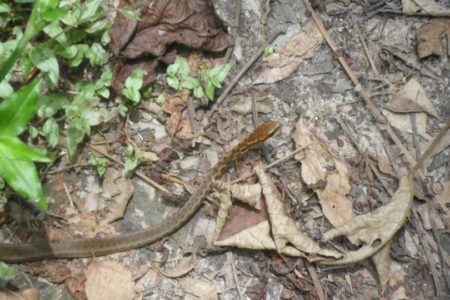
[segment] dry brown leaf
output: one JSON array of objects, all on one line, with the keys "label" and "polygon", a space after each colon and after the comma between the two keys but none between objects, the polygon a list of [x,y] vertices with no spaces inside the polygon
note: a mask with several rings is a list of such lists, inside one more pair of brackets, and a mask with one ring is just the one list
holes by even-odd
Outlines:
[{"label": "dry brown leaf", "polygon": [[387,286],[390,276],[390,268],[392,260],[390,254],[391,246],[393,241],[389,241],[384,247],[382,247],[380,251],[373,255],[372,260],[374,263],[379,279],[381,287],[382,293],[384,292]]},{"label": "dry brown leaf", "polygon": [[289,40],[274,53],[267,58],[267,66],[259,75],[255,81],[254,84],[269,83],[275,83],[289,76],[298,69],[301,62],[305,59],[311,58],[313,56],[316,49],[323,39],[322,35],[313,21],[308,21],[302,28],[300,31],[292,35]]},{"label": "dry brown leaf", "polygon": [[[423,58],[432,55],[445,56],[450,55],[450,20],[446,19],[436,19],[427,24],[423,25],[417,32],[417,51],[419,58]],[[442,39],[444,36],[447,41],[447,53],[446,53],[442,43]]]},{"label": "dry brown leaf", "polygon": [[156,263],[152,263],[152,267],[159,271],[163,275],[170,278],[177,278],[185,275],[195,268],[194,267],[197,265],[197,257],[194,252],[189,250],[189,251],[184,252],[182,256],[171,263],[174,263],[174,266],[166,266],[162,268],[157,265]]},{"label": "dry brown leaf", "polygon": [[[418,206],[417,211],[419,215],[423,225],[426,230],[431,230],[432,226],[429,213],[429,203],[425,203]],[[445,229],[445,227],[439,215],[434,214],[433,218],[437,229]]]},{"label": "dry brown leaf", "polygon": [[270,250],[277,250],[277,252],[284,255],[305,257],[311,255],[313,256],[307,258],[312,261],[315,259],[315,255],[321,255],[335,257],[340,257],[339,253],[333,250],[323,249],[312,239],[300,231],[297,227],[294,220],[285,215],[281,201],[280,196],[273,183],[260,167],[255,168],[268,209],[269,221],[265,221],[244,230],[233,236],[221,241],[215,242],[216,246],[232,246],[249,249]]},{"label": "dry brown leaf", "polygon": [[437,3],[433,0],[402,0],[402,9],[405,14],[415,14],[419,13],[427,15],[436,16],[450,16],[450,9]]},{"label": "dry brown leaf", "polygon": [[39,300],[40,298],[39,290],[32,288],[17,292],[15,292],[1,289],[0,292],[0,299],[5,300]]},{"label": "dry brown leaf", "polygon": [[238,200],[251,206],[258,210],[261,208],[260,197],[261,199],[261,188],[259,184],[248,185],[234,184],[230,185],[219,181],[214,181],[214,188],[218,193],[218,197],[220,201],[220,206],[217,215],[215,228],[213,238],[217,240],[227,220],[231,206],[232,206],[231,196]]},{"label": "dry brown leaf", "polygon": [[338,226],[349,220],[353,217],[352,202],[346,196],[350,190],[350,186],[347,166],[344,162],[331,152],[326,143],[311,131],[304,120],[300,119],[297,124],[293,137],[297,148],[306,148],[294,157],[302,163],[301,170],[303,179],[308,186],[314,189],[317,194],[325,216],[334,226]]},{"label": "dry brown leaf", "polygon": [[[240,97],[237,101],[233,102],[230,107],[231,110],[239,114],[244,115],[248,114],[252,112],[252,97]],[[265,97],[257,97],[255,100],[256,112],[261,113],[267,114],[272,112],[273,108],[273,99],[270,98],[272,97],[267,96]]]},{"label": "dry brown leaf", "polygon": [[104,175],[104,180],[102,186],[104,193],[110,200],[107,206],[108,208],[108,212],[103,222],[109,223],[113,222],[123,217],[125,213],[127,205],[132,196],[134,192],[134,187],[130,179],[125,177],[124,170],[117,170],[114,168],[108,168]]},{"label": "dry brown leaf", "polygon": [[189,278],[184,278],[180,280],[182,288],[188,293],[196,296],[200,300],[218,300],[219,286],[215,282],[197,279]]},{"label": "dry brown leaf", "polygon": [[385,151],[384,147],[380,145],[377,152],[378,154],[378,166],[381,172],[382,172],[385,174],[391,175],[391,176],[395,177],[396,175],[391,163]]},{"label": "dry brown leaf", "polygon": [[323,241],[328,241],[338,236],[345,236],[356,245],[363,245],[358,250],[346,252],[343,258],[336,260],[327,259],[319,262],[320,264],[333,265],[340,265],[358,262],[375,254],[390,241],[397,231],[402,227],[410,213],[413,196],[413,188],[412,179],[407,176],[403,176],[400,180],[399,187],[389,203],[382,206],[367,214],[358,216],[336,228],[327,231],[323,236]]},{"label": "dry brown leaf", "polygon": [[384,104],[384,108],[385,108],[392,112],[397,113],[401,113],[422,112],[427,112],[426,108],[415,102],[409,98],[401,96],[396,95],[388,102]]},{"label": "dry brown leaf", "polygon": [[[442,151],[446,148],[450,146],[450,129],[444,136],[436,145],[433,149],[430,154],[430,158],[431,157],[441,152]],[[426,149],[433,141],[433,139],[430,139],[424,146],[423,148]]]},{"label": "dry brown leaf", "polygon": [[135,296],[134,283],[131,272],[123,266],[113,261],[104,261],[100,262],[94,262],[90,265],[86,275],[86,293],[88,300],[101,300],[105,299],[112,300],[121,300],[134,299]]},{"label": "dry brown leaf", "polygon": [[189,92],[183,91],[166,99],[162,107],[165,112],[170,114],[170,116],[166,122],[166,129],[172,138],[174,138],[176,134],[180,138],[192,138],[192,129],[189,120],[182,120],[182,110],[186,105],[189,96]]},{"label": "dry brown leaf", "polygon": [[[438,113],[432,102],[427,95],[425,90],[419,82],[415,78],[411,78],[400,90],[394,97],[395,98],[401,99],[405,98],[411,100],[425,109],[427,113],[437,118],[438,118]],[[383,113],[389,121],[391,125],[404,132],[413,133],[413,131],[409,114],[403,114],[393,113],[385,109],[382,109]],[[415,113],[416,119],[417,133],[424,138],[428,138],[429,136],[426,131],[426,127],[427,115],[424,113]]]},{"label": "dry brown leaf", "polygon": [[331,250],[323,249],[312,239],[300,231],[297,227],[295,221],[284,213],[283,205],[281,201],[281,196],[273,183],[260,166],[254,168],[259,180],[268,210],[271,230],[276,248],[278,253],[282,253],[289,243],[302,252],[309,254],[317,254],[326,256],[339,257],[340,254]]}]

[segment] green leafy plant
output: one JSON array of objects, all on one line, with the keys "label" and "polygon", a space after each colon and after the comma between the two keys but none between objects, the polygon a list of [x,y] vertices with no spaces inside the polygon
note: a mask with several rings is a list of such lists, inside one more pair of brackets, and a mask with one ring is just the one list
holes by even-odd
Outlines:
[{"label": "green leafy plant", "polygon": [[215,88],[220,88],[223,81],[226,77],[230,69],[230,65],[226,64],[217,66],[211,69],[206,69],[201,72],[200,80],[197,79],[189,75],[189,65],[186,59],[180,56],[178,56],[173,64],[169,65],[166,71],[167,78],[166,79],[169,86],[176,90],[186,89],[192,91],[195,98],[200,99],[206,94],[209,100],[214,100]]},{"label": "green leafy plant", "polygon": [[144,71],[142,69],[138,68],[134,69],[130,76],[125,80],[123,91],[123,95],[128,99],[134,104],[138,104],[139,103],[141,99],[141,95],[140,90],[142,88],[143,84]]},{"label": "green leafy plant", "polygon": [[2,262],[0,262],[0,278],[2,278],[6,280],[12,279],[15,275],[15,270],[6,264]]},{"label": "green leafy plant", "polygon": [[140,161],[144,154],[143,152],[135,152],[134,149],[131,145],[128,145],[125,155],[125,172],[127,175],[131,173],[139,164]]},{"label": "green leafy plant", "polygon": [[108,162],[106,159],[98,157],[99,156],[92,155],[89,160],[89,163],[93,166],[95,167],[97,172],[100,177],[103,176],[106,170],[107,162]]},{"label": "green leafy plant", "polygon": [[23,87],[0,103],[0,174],[11,188],[43,210],[47,210],[47,202],[43,194],[37,170],[33,162],[50,162],[51,160],[46,156],[44,151],[31,148],[17,137],[25,130],[28,123],[35,113],[41,82],[41,80],[35,80]]},{"label": "green leafy plant", "polygon": [[211,100],[214,100],[215,89],[221,87],[221,83],[226,77],[231,67],[227,64],[222,65],[218,65],[211,69],[207,69],[201,72],[201,79],[204,85],[203,85],[206,96]]}]

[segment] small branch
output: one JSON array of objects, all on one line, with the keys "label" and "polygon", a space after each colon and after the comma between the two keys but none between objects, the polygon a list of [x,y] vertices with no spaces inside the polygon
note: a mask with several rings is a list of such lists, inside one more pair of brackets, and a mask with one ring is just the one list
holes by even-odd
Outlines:
[{"label": "small branch", "polygon": [[228,85],[222,93],[217,99],[215,103],[211,109],[208,114],[208,119],[210,119],[216,112],[219,105],[221,105],[224,100],[232,89],[248,70],[263,53],[266,48],[275,38],[286,31],[282,30],[277,30],[272,36],[267,43],[260,47],[256,53],[252,56],[248,62],[239,72]]},{"label": "small branch", "polygon": [[[141,172],[137,171],[134,171],[134,174],[147,183],[151,185],[162,193],[164,197],[169,197],[169,198],[173,197],[173,194],[168,190],[151,179]],[[87,147],[108,159],[118,164],[123,167],[125,167],[125,164],[99,149],[89,144],[86,144]]]}]

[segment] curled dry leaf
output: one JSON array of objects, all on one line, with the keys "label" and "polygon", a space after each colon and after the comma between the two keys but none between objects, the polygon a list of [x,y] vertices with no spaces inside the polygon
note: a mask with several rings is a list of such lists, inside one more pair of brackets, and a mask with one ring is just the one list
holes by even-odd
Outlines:
[{"label": "curled dry leaf", "polygon": [[123,217],[126,210],[127,205],[134,192],[134,188],[131,179],[125,177],[124,170],[119,171],[114,168],[108,168],[105,173],[102,187],[104,191],[112,201],[108,205],[108,212],[104,220],[107,224],[115,221]]},{"label": "curled dry leaf", "polygon": [[304,120],[300,119],[297,124],[293,137],[297,148],[306,148],[294,157],[302,163],[301,170],[303,181],[310,187],[312,187],[318,196],[324,214],[333,226],[338,226],[353,218],[352,203],[346,196],[350,190],[348,171],[346,164],[339,158],[327,147],[326,143],[310,130]]},{"label": "curled dry leaf", "polygon": [[257,166],[255,170],[258,177],[269,213],[269,220],[273,237],[277,251],[281,254],[288,243],[292,244],[297,249],[305,253],[336,257],[340,257],[340,254],[334,251],[320,248],[320,246],[312,239],[300,231],[297,227],[294,220],[286,215],[284,213],[283,205],[281,201],[281,196],[273,183],[261,167]]},{"label": "curled dry leaf", "polygon": [[280,196],[273,183],[260,167],[256,171],[267,206],[269,217],[269,221],[264,221],[222,241],[214,242],[218,246],[232,246],[249,249],[275,250],[282,255],[308,257],[309,261],[314,261],[317,255],[322,255],[337,258],[342,256],[338,252],[331,250],[323,249],[312,239],[300,231],[297,227],[293,219],[285,215],[281,201]]},{"label": "curled dry leaf", "polygon": [[90,265],[86,277],[86,295],[89,300],[100,300],[105,299],[116,300],[121,300],[134,299],[135,296],[134,283],[131,272],[123,266],[113,261],[104,261],[100,262],[95,262]]},{"label": "curled dry leaf", "polygon": [[171,278],[177,278],[185,275],[191,271],[195,267],[197,263],[197,259],[196,254],[192,251],[185,251],[181,257],[174,262],[175,266],[167,266],[163,268],[159,267],[154,261],[151,266],[165,276]]},{"label": "curled dry leaf", "polygon": [[316,49],[324,38],[313,21],[308,21],[302,28],[300,31],[292,35],[288,41],[277,50],[277,52],[269,56],[266,60],[267,64],[265,69],[261,72],[255,81],[254,84],[269,83],[275,83],[289,76],[296,71],[302,61],[312,57]]},{"label": "curled dry leaf", "polygon": [[216,224],[214,232],[214,240],[216,240],[221,232],[229,214],[229,211],[232,205],[231,196],[253,207],[258,210],[262,209],[261,208],[260,198],[261,192],[261,188],[259,184],[242,185],[238,184],[234,184],[230,185],[219,181],[214,181],[214,187],[218,193],[218,196],[220,201],[220,205],[216,220]]},{"label": "curled dry leaf", "polygon": [[182,119],[182,110],[186,105],[188,100],[189,94],[187,91],[182,91],[167,99],[164,103],[162,107],[164,111],[170,115],[165,124],[167,131],[173,139],[176,136],[182,139],[188,139],[192,138],[192,132],[191,123],[186,119]]},{"label": "curled dry leaf", "polygon": [[357,262],[369,257],[377,253],[387,244],[406,221],[409,215],[412,203],[413,195],[413,185],[412,180],[408,175],[400,178],[399,188],[392,197],[391,201],[387,204],[380,207],[368,214],[358,216],[336,228],[327,231],[323,236],[323,241],[328,241],[338,236],[345,236],[356,245],[363,245],[357,250],[345,253],[343,258],[336,260],[326,259],[317,263],[328,265],[342,265]]}]

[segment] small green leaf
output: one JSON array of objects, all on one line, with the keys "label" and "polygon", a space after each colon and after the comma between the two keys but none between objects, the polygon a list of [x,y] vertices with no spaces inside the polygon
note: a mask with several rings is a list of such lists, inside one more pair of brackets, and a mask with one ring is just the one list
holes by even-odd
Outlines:
[{"label": "small green leaf", "polygon": [[42,18],[46,21],[50,23],[50,22],[54,22],[58,21],[64,17],[67,13],[68,11],[62,8],[54,8],[46,11],[42,14]]},{"label": "small green leaf", "polygon": [[133,71],[130,76],[126,79],[125,84],[124,83],[123,95],[135,104],[139,103],[141,99],[140,89],[142,88],[144,73],[143,69],[138,68],[134,70]]},{"label": "small green leaf", "polygon": [[140,11],[138,10],[133,10],[126,8],[119,8],[119,12],[120,12],[128,19],[134,21],[138,21],[140,17]]},{"label": "small green leaf", "polygon": [[210,78],[214,81],[216,87],[220,87],[220,83],[226,78],[231,67],[229,64],[222,64],[224,65],[219,65],[211,69],[209,73],[210,74]]},{"label": "small green leaf", "polygon": [[34,80],[20,89],[0,103],[0,135],[17,136],[25,130],[28,123],[35,113],[36,105],[38,99],[41,80]]},{"label": "small green leaf", "polygon": [[141,158],[143,157],[144,153],[142,152],[138,152],[133,155],[134,150],[132,146],[130,145],[128,145],[125,155],[126,156],[125,165],[125,173],[128,174],[136,168],[139,164]]},{"label": "small green leaf", "polygon": [[181,87],[185,89],[192,90],[193,90],[201,85],[200,84],[199,81],[195,78],[188,76],[181,82]]},{"label": "small green leaf", "polygon": [[14,90],[7,80],[6,79],[0,82],[0,98],[5,98],[13,94]]},{"label": "small green leaf", "polygon": [[8,281],[13,278],[16,274],[15,270],[13,268],[2,262],[0,262],[0,278],[1,278],[6,281]]},{"label": "small green leaf", "polygon": [[51,161],[46,155],[44,151],[30,148],[29,146],[16,137],[6,136],[0,136],[0,158],[9,160],[14,161],[26,161],[45,162],[49,162]]},{"label": "small green leaf", "polygon": [[36,139],[34,138],[38,137],[39,133],[38,129],[36,127],[32,126],[30,126],[28,130],[29,135],[31,139]]},{"label": "small green leaf", "polygon": [[[64,31],[60,25],[59,22],[53,22],[43,28],[43,30],[50,38],[54,39],[63,45],[67,43],[67,38],[65,34],[64,35]],[[66,48],[65,45],[64,48]]]},{"label": "small green leaf", "polygon": [[54,116],[59,110],[64,109],[70,104],[69,100],[67,99],[65,95],[57,93],[52,93],[39,97],[37,105],[37,115],[41,118],[45,119]]},{"label": "small green leaf", "polygon": [[105,49],[98,43],[93,43],[89,49],[85,52],[85,56],[89,59],[91,66],[98,66],[103,65],[107,62],[106,53]]},{"label": "small green leaf", "polygon": [[171,87],[176,90],[179,90],[181,86],[180,85],[180,80],[179,82],[178,78],[174,77],[167,77],[167,84]]},{"label": "small green leaf", "polygon": [[151,97],[153,89],[153,88],[151,84],[149,84],[143,88],[142,95],[146,98],[147,98]]},{"label": "small green leaf", "polygon": [[74,118],[69,122],[68,127],[66,131],[67,139],[67,144],[70,157],[74,155],[77,149],[78,145],[83,139],[85,135],[90,133],[90,127],[85,121],[80,118]]},{"label": "small green leaf", "polygon": [[195,88],[194,89],[193,91],[194,97],[199,99],[203,97],[204,96],[204,92],[202,87],[200,86],[199,86]]},{"label": "small green leaf", "polygon": [[179,65],[175,64],[170,64],[172,65],[169,65],[166,71],[167,76],[172,77],[176,77],[179,69]]},{"label": "small green leaf", "polygon": [[207,97],[211,100],[215,99],[214,98],[215,91],[215,87],[212,83],[211,81],[207,81],[204,88],[204,91]]},{"label": "small green leaf", "polygon": [[100,5],[102,2],[102,0],[88,0],[83,3],[83,6],[81,10],[80,22],[85,22],[92,19],[95,16],[99,9]]},{"label": "small green leaf", "polygon": [[178,73],[177,75],[179,79],[183,79],[187,77],[189,74],[189,65],[186,58],[185,58],[181,56],[177,56],[175,63],[179,65]]},{"label": "small green leaf", "polygon": [[55,148],[59,141],[59,126],[55,119],[53,118],[49,118],[51,119],[47,119],[43,126],[42,131],[43,135],[47,138],[50,147]]},{"label": "small green leaf", "polygon": [[110,21],[107,19],[103,19],[95,22],[85,30],[86,32],[91,34],[103,31],[109,28],[110,26]]},{"label": "small green leaf", "polygon": [[106,166],[108,161],[106,159],[98,157],[94,155],[90,157],[89,162],[91,165],[95,167],[97,172],[99,176],[103,176],[106,170]]},{"label": "small green leaf", "polygon": [[11,10],[9,6],[5,3],[1,2],[0,5],[0,13],[10,13]]},{"label": "small green leaf", "polygon": [[47,75],[50,81],[53,86],[57,86],[58,81],[59,77],[59,65],[54,53],[52,49],[46,48],[34,48],[31,53],[30,59],[35,66]]}]

